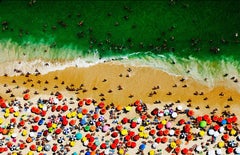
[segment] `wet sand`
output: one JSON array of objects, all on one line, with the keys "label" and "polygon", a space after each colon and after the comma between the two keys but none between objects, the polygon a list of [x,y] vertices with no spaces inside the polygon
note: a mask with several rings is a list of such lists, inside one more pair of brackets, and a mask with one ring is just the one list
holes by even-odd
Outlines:
[{"label": "wet sand", "polygon": [[[70,67],[63,70],[56,71],[43,75],[36,75],[34,72],[26,77],[26,74],[17,76],[5,77],[7,76],[0,76],[0,82],[1,96],[10,100],[15,98],[9,96],[12,95],[21,97],[24,90],[29,89],[29,94],[33,97],[35,91],[41,94],[49,95],[58,91],[64,94],[70,94],[74,97],[84,98],[88,97],[98,100],[103,100],[108,104],[113,103],[116,105],[127,105],[132,103],[138,99],[144,100],[146,103],[161,102],[171,102],[175,103],[178,102],[191,105],[194,107],[200,106],[201,110],[206,109],[205,107],[209,105],[210,109],[217,107],[222,110],[228,105],[230,106],[232,110],[236,109],[240,103],[239,92],[235,89],[238,87],[238,83],[232,83],[236,87],[232,87],[224,81],[220,82],[213,87],[210,88],[201,81],[197,81],[189,77],[175,76],[162,71],[158,69],[154,69],[149,67],[139,67],[129,66],[118,63],[108,62],[85,68]],[[13,92],[4,93],[9,89]],[[6,88],[3,84],[7,84]],[[15,87],[19,85],[19,89]]]}]

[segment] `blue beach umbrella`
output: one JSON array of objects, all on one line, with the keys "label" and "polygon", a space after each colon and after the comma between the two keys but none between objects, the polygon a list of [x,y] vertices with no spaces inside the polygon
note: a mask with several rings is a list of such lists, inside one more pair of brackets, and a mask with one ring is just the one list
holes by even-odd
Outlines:
[{"label": "blue beach umbrella", "polygon": [[139,147],[139,149],[143,151],[146,147],[146,145],[145,144],[141,144]]},{"label": "blue beach umbrella", "polygon": [[85,155],[90,155],[91,153],[90,152],[86,152]]},{"label": "blue beach umbrella", "polygon": [[81,126],[85,125],[86,123],[87,125],[87,121],[84,119],[82,119],[80,123]]},{"label": "blue beach umbrella", "polygon": [[77,152],[75,152],[71,155],[78,155]]},{"label": "blue beach umbrella", "polygon": [[226,125],[227,123],[227,119],[226,121],[225,119],[221,121],[221,125]]},{"label": "blue beach umbrella", "polygon": [[76,140],[78,140],[82,139],[82,135],[79,131],[77,134],[76,132],[75,138],[76,136]]}]

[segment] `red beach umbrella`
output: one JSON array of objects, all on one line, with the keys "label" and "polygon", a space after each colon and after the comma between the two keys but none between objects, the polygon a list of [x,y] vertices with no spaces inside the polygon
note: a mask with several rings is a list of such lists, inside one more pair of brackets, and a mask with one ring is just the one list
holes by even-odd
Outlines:
[{"label": "red beach umbrella", "polygon": [[94,140],[95,140],[93,136],[91,136],[87,139],[89,139],[89,142],[94,142]]},{"label": "red beach umbrella", "polygon": [[114,132],[110,135],[114,138],[116,138],[118,135],[118,133],[116,132]]},{"label": "red beach umbrella", "polygon": [[19,146],[22,151],[26,146],[24,143],[21,143]]},{"label": "red beach umbrella", "polygon": [[114,149],[118,146],[114,143],[112,143],[110,146],[111,149]]},{"label": "red beach umbrella", "polygon": [[63,105],[61,109],[61,110],[65,112],[66,111],[68,110],[68,106],[67,105]]},{"label": "red beach umbrella", "polygon": [[119,143],[119,139],[115,139],[114,138],[113,143],[117,145]]},{"label": "red beach umbrella", "polygon": [[189,117],[193,116],[194,115],[194,111],[193,110],[189,110],[187,114]]},{"label": "red beach umbrella", "polygon": [[88,111],[85,107],[83,110],[82,108],[82,114],[85,115],[89,112]]},{"label": "red beach umbrella", "polygon": [[161,140],[162,143],[166,143],[168,140],[168,138],[166,137],[162,137]]},{"label": "red beach umbrella", "polygon": [[53,113],[56,109],[56,106],[54,105],[52,105],[51,110]]},{"label": "red beach umbrella", "polygon": [[122,131],[121,130],[123,127],[120,125],[117,125],[116,128],[118,131]]},{"label": "red beach umbrella", "polygon": [[11,117],[10,122],[15,124],[16,122],[16,118],[12,118]]},{"label": "red beach umbrella", "polygon": [[62,122],[62,125],[65,126],[69,123],[68,122],[65,118]]},{"label": "red beach umbrella", "polygon": [[33,125],[32,128],[32,130],[36,132],[37,130],[38,132],[39,127],[37,125]]},{"label": "red beach umbrella", "polygon": [[63,98],[63,96],[60,92],[57,96],[57,98],[60,102]]},{"label": "red beach umbrella", "polygon": [[217,122],[218,121],[218,117],[219,116],[216,115],[212,116],[212,120],[213,122]]},{"label": "red beach umbrella", "polygon": [[139,104],[136,108],[136,112],[141,112],[142,110],[142,106],[140,105]]},{"label": "red beach umbrella", "polygon": [[78,102],[78,106],[81,107],[84,105],[84,102],[85,101],[81,100]]},{"label": "red beach umbrella", "polygon": [[52,148],[52,151],[55,152],[56,152],[58,148],[56,144],[54,144]]},{"label": "red beach umbrella", "polygon": [[40,119],[39,115],[38,117],[37,115],[34,119],[34,121],[35,123],[39,121]]},{"label": "red beach umbrella", "polygon": [[160,143],[161,142],[161,138],[159,137],[155,139],[156,144],[157,143]]},{"label": "red beach umbrella", "polygon": [[142,120],[146,120],[147,118],[147,116],[146,115],[142,115],[141,118]]},{"label": "red beach umbrella", "polygon": [[236,123],[238,119],[237,116],[233,116],[232,119],[232,123]]},{"label": "red beach umbrella", "polygon": [[92,102],[92,100],[90,99],[86,99],[85,105],[86,103],[86,105],[90,105]]},{"label": "red beach umbrella", "polygon": [[189,141],[193,140],[194,137],[192,136],[194,135],[188,134],[186,138],[187,138],[187,141]]},{"label": "red beach umbrella", "polygon": [[124,137],[125,142],[126,141],[128,141],[132,138],[128,135]]},{"label": "red beach umbrella", "polygon": [[157,133],[158,136],[161,136],[165,133],[161,130],[159,130]]},{"label": "red beach umbrella", "polygon": [[100,146],[101,149],[106,149],[107,147],[106,143],[102,143]]},{"label": "red beach umbrella", "polygon": [[41,116],[44,117],[47,113],[47,111],[42,110],[41,112]]},{"label": "red beach umbrella", "polygon": [[163,131],[163,133],[165,136],[169,135],[169,130],[167,129]]},{"label": "red beach umbrella", "polygon": [[175,153],[178,154],[180,153],[181,149],[180,147],[176,147],[174,150]]},{"label": "red beach umbrella", "polygon": [[228,124],[232,123],[232,118],[226,118]]},{"label": "red beach umbrella", "polygon": [[58,105],[56,109],[57,113],[58,112],[61,110],[62,106],[60,105]]},{"label": "red beach umbrella", "polygon": [[228,155],[229,154],[233,153],[233,148],[232,147],[228,147],[227,150]]},{"label": "red beach umbrella", "polygon": [[179,136],[181,132],[179,129],[176,129],[174,133],[175,136]]},{"label": "red beach umbrella", "polygon": [[129,131],[128,134],[131,138],[132,137],[135,135],[135,132],[133,131]]},{"label": "red beach umbrella", "polygon": [[68,123],[72,126],[74,126],[76,124],[76,120],[72,120]]},{"label": "red beach umbrella", "polygon": [[209,115],[205,114],[203,117],[203,118],[206,122],[209,118],[210,119]]},{"label": "red beach umbrella", "polygon": [[163,128],[163,124],[161,123],[160,123],[155,127],[159,130]]},{"label": "red beach umbrella", "polygon": [[141,102],[140,100],[136,100],[134,103],[134,106],[138,106],[142,103]]},{"label": "red beach umbrella", "polygon": [[131,142],[131,148],[135,148],[136,146],[136,142]]},{"label": "red beach umbrella", "polygon": [[104,108],[105,104],[104,102],[100,102],[98,105],[98,106],[100,109]]},{"label": "red beach umbrella", "polygon": [[97,147],[94,143],[91,148],[92,151],[96,150]]},{"label": "red beach umbrella", "polygon": [[100,114],[104,115],[106,113],[106,109],[104,108],[100,110]]},{"label": "red beach umbrella", "polygon": [[127,141],[126,144],[127,147],[131,147],[131,141]]},{"label": "red beach umbrella", "polygon": [[36,151],[37,148],[35,144],[32,144],[30,147],[31,152],[32,151]]},{"label": "red beach umbrella", "polygon": [[203,119],[203,117],[202,116],[198,116],[196,119],[198,123],[202,121]]},{"label": "red beach umbrella", "polygon": [[141,138],[140,137],[139,135],[135,135],[134,137],[133,135],[133,140],[136,141],[137,141]]},{"label": "red beach umbrella", "polygon": [[184,119],[180,119],[178,123],[180,124],[178,125],[181,125],[185,124],[185,120]]},{"label": "red beach umbrella", "polygon": [[152,110],[151,114],[154,116],[158,114],[159,109],[157,108],[156,108]]},{"label": "red beach umbrella", "polygon": [[213,125],[215,126],[213,127],[215,131],[218,131],[220,128],[220,126],[216,124],[217,125]]},{"label": "red beach umbrella", "polygon": [[128,123],[128,118],[124,117],[121,122],[123,123],[121,124],[125,124]]},{"label": "red beach umbrella", "polygon": [[59,128],[55,130],[56,135],[57,134],[59,134],[63,131]]},{"label": "red beach umbrella", "polygon": [[24,126],[25,125],[25,121],[23,120],[22,119],[19,123],[20,126]]},{"label": "red beach umbrella", "polygon": [[229,129],[229,131],[234,127],[230,124],[226,124],[228,125],[226,127],[228,131]]},{"label": "red beach umbrella", "polygon": [[229,135],[228,134],[224,134],[222,137],[223,140],[226,141],[229,139]]},{"label": "red beach umbrella", "polygon": [[130,126],[131,128],[135,128],[137,125],[137,123],[135,122],[131,122]]},{"label": "red beach umbrella", "polygon": [[23,97],[24,100],[29,100],[30,99],[30,95],[29,94],[25,94]]},{"label": "red beach umbrella", "polygon": [[187,154],[189,150],[187,148],[183,148],[185,149],[182,149],[182,154]]}]

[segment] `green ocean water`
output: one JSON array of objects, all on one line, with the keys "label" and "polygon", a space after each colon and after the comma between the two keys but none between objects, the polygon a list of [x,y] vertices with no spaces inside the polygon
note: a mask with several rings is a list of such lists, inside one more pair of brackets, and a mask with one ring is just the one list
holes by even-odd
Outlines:
[{"label": "green ocean water", "polygon": [[[173,63],[174,59],[183,64],[187,61],[197,60],[194,62],[213,62],[213,68],[220,62],[228,63],[230,61],[239,69],[238,61],[240,57],[240,39],[238,35],[240,32],[240,1],[236,0],[204,0],[200,1],[194,0],[171,0],[149,1],[81,1],[74,0],[70,1],[58,0],[54,1],[40,0],[0,0],[0,20],[1,24],[0,39],[2,50],[13,49],[16,57],[20,57],[23,53],[31,58],[58,59],[73,59],[79,56],[93,55],[97,53],[100,58],[115,57],[125,57],[147,61],[152,61],[163,58],[169,58],[169,63]],[[2,57],[1,61],[6,60]]]}]

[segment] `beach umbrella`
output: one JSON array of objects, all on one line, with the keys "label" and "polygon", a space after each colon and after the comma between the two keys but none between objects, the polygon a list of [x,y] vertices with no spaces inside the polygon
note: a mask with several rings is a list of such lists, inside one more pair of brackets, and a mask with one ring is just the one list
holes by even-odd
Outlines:
[{"label": "beach umbrella", "polygon": [[105,105],[105,103],[104,102],[100,102],[98,105],[98,106],[101,110]]},{"label": "beach umbrella", "polygon": [[181,150],[180,147],[176,147],[174,150],[175,153],[178,154],[179,154]]},{"label": "beach umbrella", "polygon": [[190,118],[191,117],[194,115],[194,111],[193,110],[189,110],[187,114]]},{"label": "beach umbrella", "polygon": [[131,122],[130,126],[131,128],[135,128],[137,126],[137,122]]},{"label": "beach umbrella", "polygon": [[156,108],[152,110],[151,113],[153,116],[157,115],[159,111],[159,110],[160,109]]},{"label": "beach umbrella", "polygon": [[217,131],[221,128],[220,127],[217,123],[216,126],[215,124],[213,128],[216,132]]},{"label": "beach umbrella", "polygon": [[108,125],[104,125],[102,129],[103,132],[107,132],[109,130],[110,126]]},{"label": "beach umbrella", "polygon": [[35,133],[34,132],[30,132],[29,135],[29,137],[32,137],[30,138],[35,137]]},{"label": "beach umbrella", "polygon": [[215,131],[213,136],[216,138],[220,135],[219,132]]},{"label": "beach umbrella", "polygon": [[124,150],[123,149],[119,149],[118,152],[118,154],[123,155],[124,154]]},{"label": "beach umbrella", "polygon": [[202,129],[199,133],[199,134],[202,138],[205,134],[205,133]]},{"label": "beach umbrella", "polygon": [[52,136],[50,135],[49,135],[46,137],[47,141],[51,141],[52,140]]},{"label": "beach umbrella", "polygon": [[161,138],[159,137],[155,139],[156,144],[157,143],[160,143],[161,142]]},{"label": "beach umbrella", "polygon": [[153,129],[149,131],[149,133],[152,137],[156,132],[156,130]]},{"label": "beach umbrella", "polygon": [[175,134],[175,130],[171,129],[170,131],[169,129],[169,135],[172,136]]},{"label": "beach umbrella", "polygon": [[126,106],[125,108],[125,112],[126,110],[127,112],[131,111],[132,107],[130,106]]},{"label": "beach umbrella", "polygon": [[240,154],[240,147],[236,147],[238,148],[235,148],[235,152],[236,154]]},{"label": "beach umbrella", "polygon": [[229,139],[229,135],[228,134],[224,134],[222,137],[223,140],[226,141]]},{"label": "beach umbrella", "polygon": [[88,125],[84,127],[84,129],[87,133],[90,129],[90,126]]},{"label": "beach umbrella", "polygon": [[232,123],[236,123],[238,119],[237,116],[234,116],[230,119],[232,119]]},{"label": "beach umbrella", "polygon": [[29,94],[25,94],[23,97],[24,100],[29,100],[30,99],[30,95]]},{"label": "beach umbrella", "polygon": [[181,111],[183,109],[181,105],[179,105],[178,107],[177,105],[177,110]]},{"label": "beach umbrella", "polygon": [[174,141],[170,143],[170,147],[173,149],[177,147],[177,145]]},{"label": "beach umbrella", "polygon": [[136,142],[131,142],[131,148],[135,148],[137,146]]},{"label": "beach umbrella", "polygon": [[175,118],[179,115],[175,112],[173,112],[171,115],[172,118]]},{"label": "beach umbrella", "polygon": [[128,123],[128,118],[124,117],[121,122],[123,123],[121,124],[125,124]]},{"label": "beach umbrella", "polygon": [[102,143],[100,146],[101,149],[106,149],[107,147],[106,143]]},{"label": "beach umbrella", "polygon": [[87,124],[87,123],[86,119],[82,119],[80,122],[80,125],[83,126]]},{"label": "beach umbrella", "polygon": [[233,151],[234,151],[232,147],[228,147],[226,152],[229,154],[233,153]]},{"label": "beach umbrella", "polygon": [[143,151],[146,147],[146,145],[145,144],[141,144],[139,147],[139,149]]},{"label": "beach umbrella", "polygon": [[216,151],[216,155],[221,155],[222,154],[222,150],[221,149],[217,149]]},{"label": "beach umbrella", "polygon": [[141,138],[140,137],[139,135],[135,135],[134,137],[133,135],[133,140],[136,141],[137,141]]},{"label": "beach umbrella", "polygon": [[17,136],[17,133],[12,133],[11,137],[14,138],[18,137]]},{"label": "beach umbrella", "polygon": [[141,112],[142,110],[142,106],[140,105],[136,107],[136,112]]},{"label": "beach umbrella", "polygon": [[166,143],[168,140],[168,138],[166,137],[162,137],[161,140],[162,143]]},{"label": "beach umbrella", "polygon": [[215,150],[209,150],[207,153],[207,155],[215,155]]},{"label": "beach umbrella", "polygon": [[230,135],[235,136],[237,133],[238,132],[234,129],[233,128],[230,132]]},{"label": "beach umbrella", "polygon": [[182,150],[182,154],[186,154],[190,151],[186,148],[183,148]]},{"label": "beach umbrella", "polygon": [[103,108],[100,110],[100,114],[104,115],[107,111],[105,110],[107,109]]},{"label": "beach umbrella", "polygon": [[199,125],[201,128],[205,128],[207,126],[207,122],[205,121],[201,121],[199,124]]},{"label": "beach umbrella", "polygon": [[56,152],[58,148],[56,144],[55,143],[52,147],[52,151],[55,152]]},{"label": "beach umbrella", "polygon": [[212,136],[214,135],[215,131],[213,129],[209,129],[208,132],[209,135]]},{"label": "beach umbrella", "polygon": [[226,125],[227,123],[227,121],[225,119],[221,121],[221,125]]},{"label": "beach umbrella", "polygon": [[125,136],[125,135],[129,134],[128,133],[127,129],[122,129],[121,131],[121,135]]},{"label": "beach umbrella", "polygon": [[60,92],[57,96],[57,98],[60,102],[63,98],[63,96]]},{"label": "beach umbrella", "polygon": [[59,128],[55,130],[55,134],[57,134],[57,135],[61,133],[63,131]]},{"label": "beach umbrella", "polygon": [[166,128],[169,128],[167,129],[171,128],[172,124],[171,122],[167,122],[166,124]]},{"label": "beach umbrella", "polygon": [[154,142],[151,146],[153,149],[156,149],[157,145],[158,144]]},{"label": "beach umbrella", "polygon": [[37,148],[35,144],[32,144],[30,147],[31,152],[32,151],[36,151]]},{"label": "beach umbrella", "polygon": [[226,127],[228,131],[229,129],[229,131],[233,129],[231,128],[233,128],[231,124],[227,124]]},{"label": "beach umbrella", "polygon": [[226,144],[222,141],[220,141],[219,143],[218,141],[218,146],[219,148],[223,148],[225,145]]},{"label": "beach umbrella", "polygon": [[196,148],[196,150],[198,153],[202,151],[203,150],[201,145],[198,145]]},{"label": "beach umbrella", "polygon": [[225,131],[224,127],[220,127],[219,130],[220,133],[223,133]]},{"label": "beach umbrella", "polygon": [[110,146],[111,149],[116,149],[117,145],[118,144],[112,143]]},{"label": "beach umbrella", "polygon": [[240,135],[238,135],[236,139],[239,141],[240,141]]},{"label": "beach umbrella", "polygon": [[68,110],[68,106],[66,104],[62,106],[61,110],[65,112],[66,111]]},{"label": "beach umbrella", "polygon": [[163,128],[163,124],[161,123],[160,123],[155,127],[159,130]]},{"label": "beach umbrella", "polygon": [[185,120],[184,119],[180,119],[178,123],[180,125],[181,125],[185,124]]}]

